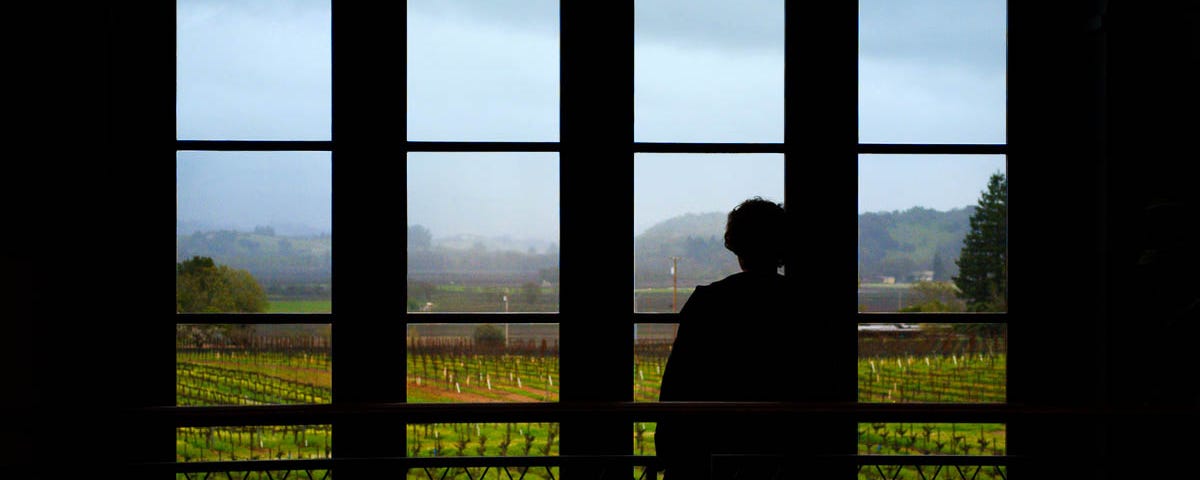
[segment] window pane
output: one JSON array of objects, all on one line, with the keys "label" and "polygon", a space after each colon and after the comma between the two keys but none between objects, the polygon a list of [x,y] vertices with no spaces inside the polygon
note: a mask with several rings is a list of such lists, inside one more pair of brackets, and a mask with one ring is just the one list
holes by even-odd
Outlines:
[{"label": "window pane", "polygon": [[[558,443],[559,423],[445,423],[441,424],[408,424],[407,444],[409,456],[417,457],[450,456],[558,456]],[[542,479],[545,472],[532,467],[529,475]]]},{"label": "window pane", "polygon": [[559,329],[557,324],[429,324],[409,324],[407,335],[407,402],[412,403],[466,402],[531,402],[558,401],[559,383]]},{"label": "window pane", "polygon": [[635,4],[635,95],[635,140],[649,142],[779,142],[783,141],[784,81],[784,2],[759,0],[738,2],[695,2],[684,0],[637,0]]},{"label": "window pane", "polygon": [[[633,381],[635,402],[654,402],[659,400],[663,373],[678,329],[678,323],[639,323],[634,325],[634,364]],[[633,451],[635,455],[645,455],[652,456],[656,454],[655,434],[657,422],[636,422],[633,426]],[[643,467],[634,467],[635,478],[641,478]]]},{"label": "window pane", "polygon": [[953,0],[859,0],[859,140],[868,143],[1004,143],[1006,139],[1006,1],[988,0],[965,2]]},{"label": "window pane", "polygon": [[177,137],[183,139],[273,140],[329,140],[331,131],[331,6],[329,0],[304,1],[204,2],[176,0],[177,20]]},{"label": "window pane", "polygon": [[474,2],[463,0],[410,0],[407,4],[407,134],[408,140],[503,141],[558,141],[559,43],[559,3],[555,0],[540,0],[517,2]]},{"label": "window pane", "polygon": [[409,153],[407,165],[408,272],[408,312],[556,312],[558,308],[559,172],[557,153]]},{"label": "window pane", "polygon": [[1002,403],[1006,401],[1007,326],[1003,324],[859,324],[859,346],[858,385],[860,402],[885,403],[947,402],[952,403]]},{"label": "window pane", "polygon": [[[177,299],[179,312],[330,312],[332,268],[331,208],[332,198],[330,153],[326,152],[178,152],[177,157]],[[212,260],[198,265],[194,257],[205,257]]]},{"label": "window pane", "polygon": [[756,196],[783,203],[783,156],[775,154],[636,154],[634,166],[634,299],[636,312],[672,312],[681,309],[695,286],[713,282],[740,271],[736,257],[723,246],[725,223],[729,211],[746,199]]},{"label": "window pane", "polygon": [[1007,310],[1007,185],[1005,157],[997,155],[859,155],[859,256],[859,312],[1002,312]]},{"label": "window pane", "polygon": [[[904,423],[880,423],[862,423],[858,424],[858,454],[904,455],[969,455],[992,456],[1006,455],[1006,425],[993,423],[936,423],[926,422]],[[992,478],[985,469],[978,478]]]},{"label": "window pane", "polygon": [[316,404],[331,404],[331,329],[329,324],[320,325],[178,324],[177,328],[176,353],[177,405],[200,406],[211,405]]},{"label": "window pane", "polygon": [[[177,443],[176,462],[196,462],[328,458],[332,458],[332,425],[268,425],[260,426],[181,427],[176,429]],[[325,470],[309,472],[316,478],[324,478]],[[239,475],[233,478],[260,478],[254,475],[245,476]]]},{"label": "window pane", "polygon": [[670,354],[679,325],[675,323],[640,323],[634,325],[634,400],[644,402],[658,401],[662,379],[662,373]]}]

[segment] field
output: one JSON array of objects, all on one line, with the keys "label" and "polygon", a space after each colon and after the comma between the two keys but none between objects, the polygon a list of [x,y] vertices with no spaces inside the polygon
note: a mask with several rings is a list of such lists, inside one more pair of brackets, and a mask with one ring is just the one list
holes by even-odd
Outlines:
[{"label": "field", "polygon": [[[325,404],[331,401],[331,364],[327,325],[259,326],[254,330],[234,325],[178,325],[177,330],[176,363],[176,404],[190,406],[288,404]],[[330,455],[332,447],[332,429],[330,425],[278,425],[274,426],[234,426],[177,428],[176,437],[176,460],[180,462],[198,461],[325,458]],[[245,478],[269,478],[250,471]]]},{"label": "field", "polygon": [[483,284],[419,281],[409,279],[407,291],[407,311],[413,312],[558,312],[558,293],[557,286],[536,283],[528,280],[508,279],[504,281]]},{"label": "field", "polygon": [[997,325],[985,324],[993,330],[982,332],[960,332],[951,327],[943,328],[927,325],[915,332],[860,332],[858,376],[859,402],[888,403],[921,402],[996,403],[1006,401],[1006,370],[1007,348],[1005,333]]},{"label": "field", "polygon": [[634,290],[634,311],[642,313],[668,313],[680,310],[695,289],[691,287],[674,289],[670,287],[666,288],[642,288]]},{"label": "field", "polygon": [[[559,400],[558,331],[555,324],[412,324],[408,331],[406,380],[408,402],[538,402]],[[862,402],[1005,402],[1007,339],[1002,329],[986,328],[979,331],[924,326],[902,332],[860,332],[859,397]],[[331,374],[327,333],[307,332],[298,326],[281,326],[275,331],[236,343],[199,343],[181,340],[177,345],[177,403],[181,405],[234,405],[324,403],[330,402]],[[330,455],[333,433],[328,425],[180,428],[177,433],[177,461],[297,458],[320,458]],[[558,424],[549,423],[466,423],[406,426],[407,455],[424,456],[558,455]],[[942,454],[996,455],[1006,453],[1005,425],[999,424],[872,423],[859,425],[859,454]],[[656,401],[675,332],[674,324],[637,324],[631,385],[636,402]],[[636,455],[654,455],[654,423],[631,424],[631,446]],[[929,472],[877,470],[872,468],[861,471],[859,478],[929,478]],[[524,472],[527,478],[558,478],[557,470],[534,469]],[[468,472],[430,472],[436,477],[467,478]],[[984,468],[976,478],[998,478],[999,473]],[[413,471],[409,478],[427,478],[427,472]],[[492,469],[490,477],[504,474]],[[479,470],[468,475],[478,479]]]}]

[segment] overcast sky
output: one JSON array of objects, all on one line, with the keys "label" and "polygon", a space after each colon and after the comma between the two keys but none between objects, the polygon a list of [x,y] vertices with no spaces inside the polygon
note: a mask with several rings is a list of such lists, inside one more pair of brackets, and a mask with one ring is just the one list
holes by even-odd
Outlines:
[{"label": "overcast sky", "polygon": [[[330,0],[179,0],[178,4],[177,131],[180,139],[328,140],[330,136]],[[411,140],[558,141],[558,0],[409,0],[407,28],[407,137]],[[780,142],[783,134],[783,0],[638,0],[635,11],[635,138],[639,141],[706,142]],[[864,0],[860,2],[860,141],[871,143],[1005,143],[1005,0]],[[409,222],[428,225],[436,237],[464,233],[558,238],[557,184],[558,170],[552,155],[477,155],[423,154],[409,165]],[[179,156],[178,220],[232,226],[278,223],[311,224],[314,229],[329,229],[328,207],[315,205],[330,197],[328,156],[208,153]],[[774,155],[640,156],[635,160],[635,233],[671,216],[691,212],[728,211],[740,199],[757,194],[782,202],[782,159]],[[1004,157],[914,156],[866,156],[860,159],[860,211],[903,210],[917,205],[942,210],[974,204],[991,173],[1004,170]],[[490,199],[488,210],[454,207],[471,196]],[[417,198],[446,198],[447,202],[421,203]],[[287,164],[286,158],[302,158],[306,166]]]}]

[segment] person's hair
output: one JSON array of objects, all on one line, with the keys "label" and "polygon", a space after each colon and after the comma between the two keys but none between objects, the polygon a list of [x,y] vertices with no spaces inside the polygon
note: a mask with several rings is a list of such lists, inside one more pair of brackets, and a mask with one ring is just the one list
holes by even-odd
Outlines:
[{"label": "person's hair", "polygon": [[784,206],[757,196],[742,202],[728,214],[724,239],[725,247],[738,256],[744,267],[749,268],[767,267],[778,268],[783,264],[786,223]]}]

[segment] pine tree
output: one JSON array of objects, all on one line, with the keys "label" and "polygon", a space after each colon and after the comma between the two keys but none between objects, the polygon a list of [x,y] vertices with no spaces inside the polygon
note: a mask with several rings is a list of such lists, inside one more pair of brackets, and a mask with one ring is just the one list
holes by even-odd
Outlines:
[{"label": "pine tree", "polygon": [[1007,180],[1005,174],[997,172],[990,177],[986,192],[982,192],[976,210],[970,218],[970,230],[964,239],[964,244],[957,262],[959,273],[953,280],[960,291],[957,296],[967,302],[968,309],[972,311],[1007,311]]}]

